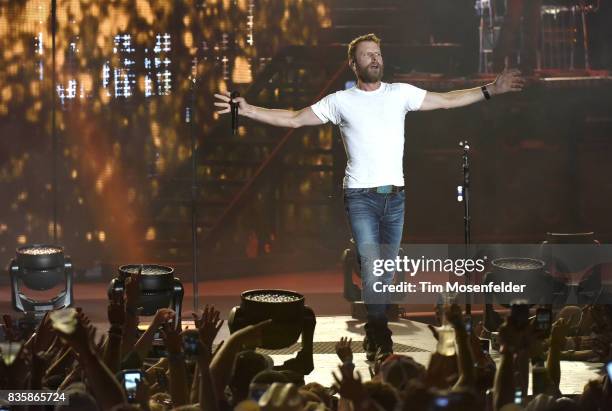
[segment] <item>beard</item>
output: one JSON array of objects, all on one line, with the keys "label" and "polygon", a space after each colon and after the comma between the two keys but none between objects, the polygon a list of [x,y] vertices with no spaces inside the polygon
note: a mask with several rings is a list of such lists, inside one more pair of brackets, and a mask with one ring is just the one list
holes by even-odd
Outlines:
[{"label": "beard", "polygon": [[380,81],[383,76],[384,66],[381,62],[377,68],[373,68],[371,64],[367,66],[357,66],[357,75],[358,79],[365,83],[376,83]]}]

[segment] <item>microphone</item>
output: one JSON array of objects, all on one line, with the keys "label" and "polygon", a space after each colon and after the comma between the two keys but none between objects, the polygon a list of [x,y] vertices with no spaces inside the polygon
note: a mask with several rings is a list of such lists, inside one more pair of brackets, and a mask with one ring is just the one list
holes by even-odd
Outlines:
[{"label": "microphone", "polygon": [[240,93],[237,91],[233,91],[230,95],[231,121],[232,131],[234,135],[237,135],[238,129],[238,103],[234,103],[232,100],[235,98],[240,97]]}]

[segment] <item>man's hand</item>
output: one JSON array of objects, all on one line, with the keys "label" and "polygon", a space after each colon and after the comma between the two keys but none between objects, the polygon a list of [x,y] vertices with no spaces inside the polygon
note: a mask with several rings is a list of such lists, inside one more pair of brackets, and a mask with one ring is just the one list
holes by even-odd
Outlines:
[{"label": "man's hand", "polygon": [[521,75],[520,71],[516,69],[507,69],[500,73],[497,77],[493,84],[488,88],[491,93],[495,95],[502,94],[509,92],[513,92],[522,91],[524,86],[525,82]]},{"label": "man's hand", "polygon": [[[231,112],[230,99],[230,92],[226,92],[223,94],[214,94],[214,97],[217,99],[214,104],[216,107],[220,107],[220,110],[217,111],[218,114],[223,114]],[[248,109],[249,105],[243,97],[237,97],[232,100],[238,104],[238,114],[241,115]]]},{"label": "man's hand", "polygon": [[353,361],[353,353],[351,347],[352,339],[345,337],[341,337],[341,339],[336,343],[335,348],[336,353],[341,361],[344,363]]}]

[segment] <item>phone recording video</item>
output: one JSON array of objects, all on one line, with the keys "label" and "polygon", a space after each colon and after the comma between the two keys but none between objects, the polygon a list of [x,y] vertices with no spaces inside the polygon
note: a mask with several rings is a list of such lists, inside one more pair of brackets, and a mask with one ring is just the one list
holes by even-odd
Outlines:
[{"label": "phone recording video", "polygon": [[550,309],[544,308],[538,308],[536,312],[536,328],[538,331],[547,332],[551,329],[552,323],[552,313]]},{"label": "phone recording video", "polygon": [[516,388],[515,393],[514,399],[514,403],[517,405],[522,405],[523,401],[523,393],[521,388]]},{"label": "phone recording video", "polygon": [[464,319],[465,325],[465,329],[468,335],[472,333],[473,323],[472,317],[470,315],[466,315]]},{"label": "phone recording video", "polygon": [[183,335],[183,347],[185,355],[189,357],[193,357],[198,355],[200,348],[199,335],[197,330],[186,330]]},{"label": "phone recording video", "polygon": [[259,383],[251,383],[249,387],[249,399],[250,399],[256,402],[260,399],[270,386],[269,384]]},{"label": "phone recording video", "polygon": [[461,393],[457,393],[449,392],[450,393],[440,394],[434,397],[428,409],[430,411],[438,411],[461,408],[464,399]]},{"label": "phone recording video", "polygon": [[140,370],[121,370],[122,377],[123,387],[127,395],[127,398],[129,402],[135,401],[137,388],[140,381],[143,381],[144,375]]}]

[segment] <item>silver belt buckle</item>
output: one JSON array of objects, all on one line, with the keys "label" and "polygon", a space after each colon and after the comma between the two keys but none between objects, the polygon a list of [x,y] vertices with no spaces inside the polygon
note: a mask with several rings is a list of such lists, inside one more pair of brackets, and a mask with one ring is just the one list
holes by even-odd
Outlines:
[{"label": "silver belt buckle", "polygon": [[376,192],[382,194],[387,194],[392,193],[393,189],[393,186],[391,185],[388,185],[384,186],[380,186],[376,188]]}]

